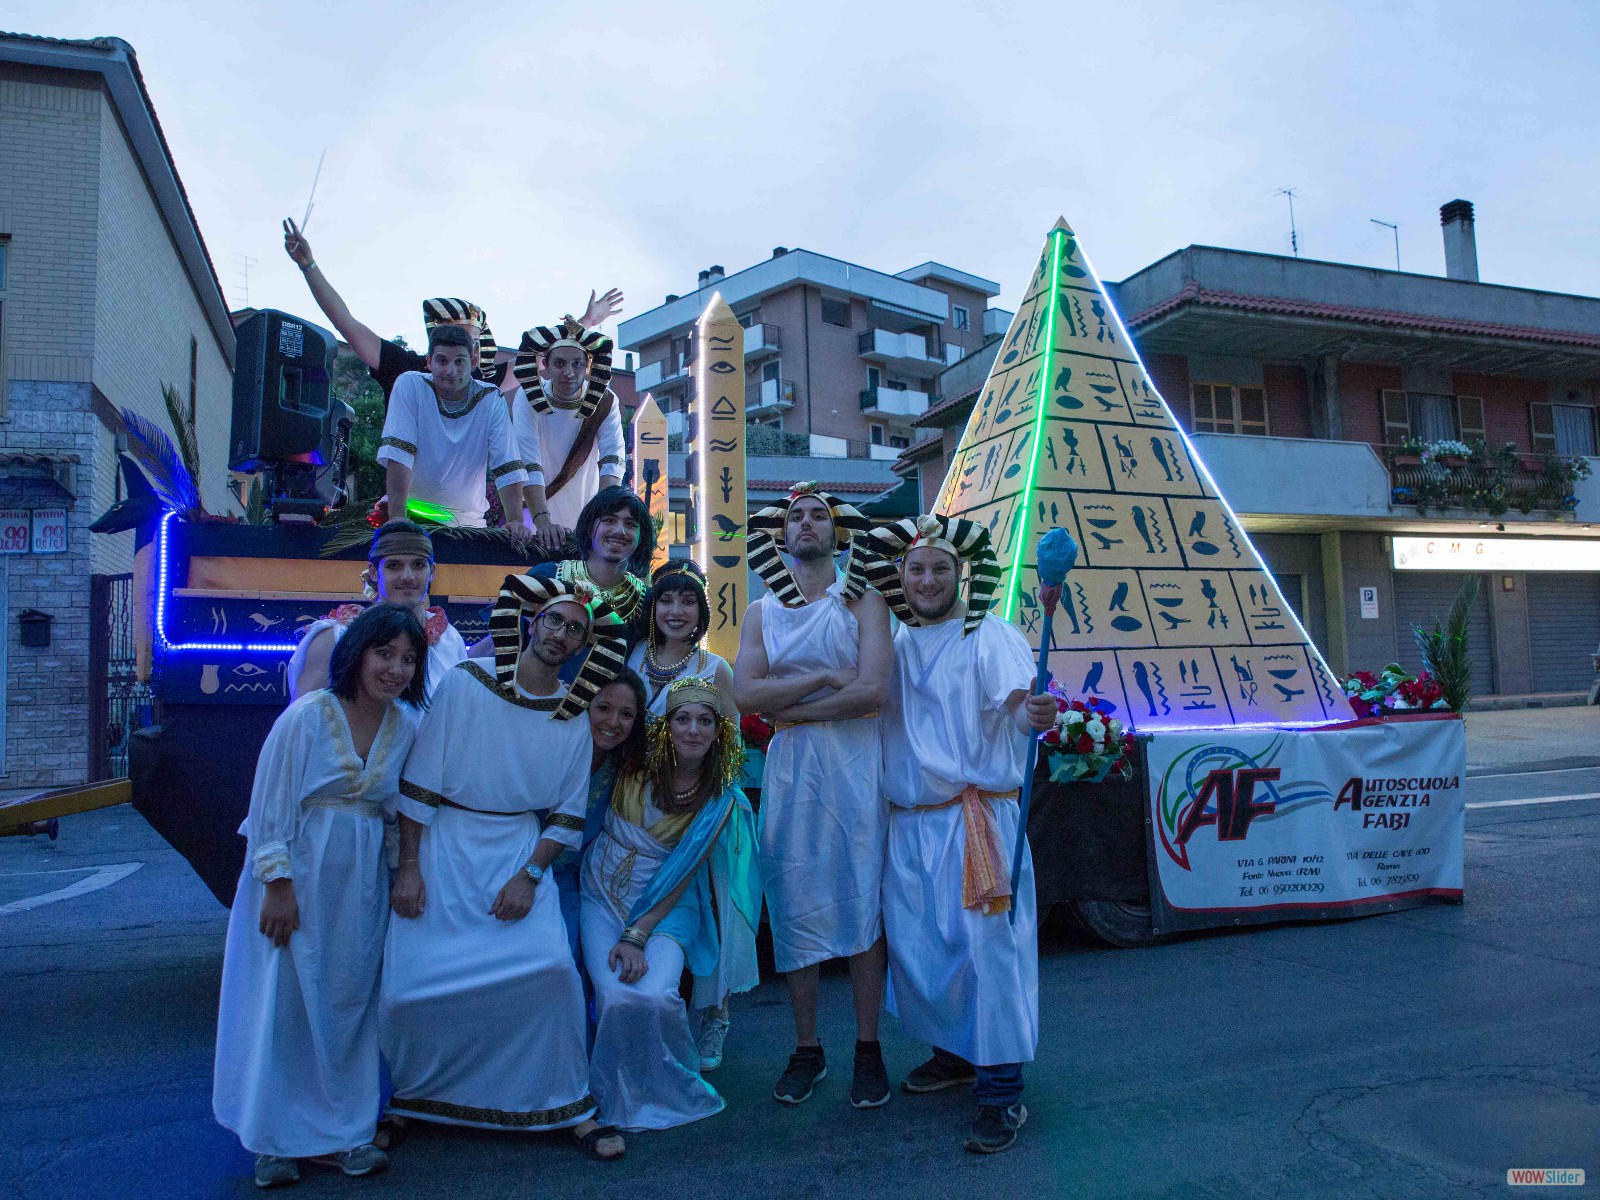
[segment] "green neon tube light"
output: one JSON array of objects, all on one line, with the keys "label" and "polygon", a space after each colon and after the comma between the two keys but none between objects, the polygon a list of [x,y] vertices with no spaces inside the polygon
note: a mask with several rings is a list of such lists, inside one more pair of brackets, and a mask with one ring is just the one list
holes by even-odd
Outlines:
[{"label": "green neon tube light", "polygon": [[440,524],[450,525],[454,523],[454,513],[449,509],[442,506],[414,499],[408,499],[406,510],[408,516]]}]

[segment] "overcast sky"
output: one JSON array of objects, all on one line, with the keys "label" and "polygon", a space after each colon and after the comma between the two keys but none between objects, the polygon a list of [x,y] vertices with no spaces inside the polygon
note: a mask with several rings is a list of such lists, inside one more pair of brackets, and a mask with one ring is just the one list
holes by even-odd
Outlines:
[{"label": "overcast sky", "polygon": [[8,0],[2,22],[11,30],[64,37],[119,36],[133,44],[231,306],[244,303],[243,259],[249,256],[249,303],[314,315],[308,291],[282,251],[279,219],[302,214],[320,152],[328,154],[307,233],[321,266],[358,315],[382,334],[421,337],[420,298],[455,294],[484,305],[499,336],[579,310],[591,287],[622,286],[630,317],[694,286],[697,271],[716,262],[732,273],[767,257],[774,245],[805,248],[890,272],[932,259],[997,280],[1011,308],[1047,228],[1065,214],[1104,278],[1118,279],[1189,243],[1288,253],[1288,207],[1278,188],[1293,186],[1302,256],[1393,267],[1393,237],[1368,219],[1398,222],[1405,270],[1443,273],[1438,205],[1459,196],[1475,202],[1480,270],[1485,281],[1600,295],[1600,139],[1596,139],[1600,28],[1592,2],[1311,3],[835,2],[373,3],[369,0],[197,3]]}]

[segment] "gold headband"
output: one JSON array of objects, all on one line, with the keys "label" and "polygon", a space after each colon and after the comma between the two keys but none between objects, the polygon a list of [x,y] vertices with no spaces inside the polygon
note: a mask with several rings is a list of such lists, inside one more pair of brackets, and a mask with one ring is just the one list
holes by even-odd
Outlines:
[{"label": "gold headband", "polygon": [[664,710],[668,715],[678,708],[691,703],[699,703],[707,705],[720,715],[722,711],[721,696],[714,683],[708,679],[690,676],[675,681],[668,687]]}]

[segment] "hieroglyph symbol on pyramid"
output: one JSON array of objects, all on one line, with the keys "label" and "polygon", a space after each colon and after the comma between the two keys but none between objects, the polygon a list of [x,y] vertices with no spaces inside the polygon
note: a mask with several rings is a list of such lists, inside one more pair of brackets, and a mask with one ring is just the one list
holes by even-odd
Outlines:
[{"label": "hieroglyph symbol on pyramid", "polygon": [[1053,620],[1051,671],[1069,692],[1109,699],[1138,728],[1325,722],[1353,717],[1347,699],[1150,378],[1070,227],[1062,219],[1052,228],[942,485],[936,511],[986,524],[1004,570],[995,610],[1037,640],[1043,615],[1036,601],[1034,552],[1042,532],[1059,525],[1076,537],[1081,551]]}]

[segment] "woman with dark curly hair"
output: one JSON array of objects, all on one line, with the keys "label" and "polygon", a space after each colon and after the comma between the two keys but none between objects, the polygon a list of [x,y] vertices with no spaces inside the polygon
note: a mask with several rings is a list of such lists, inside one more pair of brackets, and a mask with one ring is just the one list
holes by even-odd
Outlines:
[{"label": "woman with dark curly hair", "polygon": [[301,1157],[327,1163],[350,1175],[368,1175],[387,1166],[386,1156],[372,1144],[380,1098],[377,996],[389,905],[389,871],[384,849],[384,814],[397,795],[401,770],[415,738],[425,694],[428,646],[422,626],[408,608],[380,603],[353,620],[332,650],[330,687],[313,691],[292,703],[277,719],[260,753],[248,817],[240,831],[248,840],[246,863],[229,920],[219,1009],[214,1086],[214,1114],[256,1156],[256,1182],[265,1188],[298,1180]]},{"label": "woman with dark curly hair", "polygon": [[644,679],[649,699],[648,708],[652,719],[663,717],[667,687],[680,678],[696,677],[712,681],[728,706],[726,714],[737,721],[738,713],[732,706],[732,672],[726,660],[705,648],[702,642],[711,624],[704,571],[691,559],[675,559],[662,564],[652,573],[652,584],[643,604],[642,639],[629,654],[628,666]]}]

